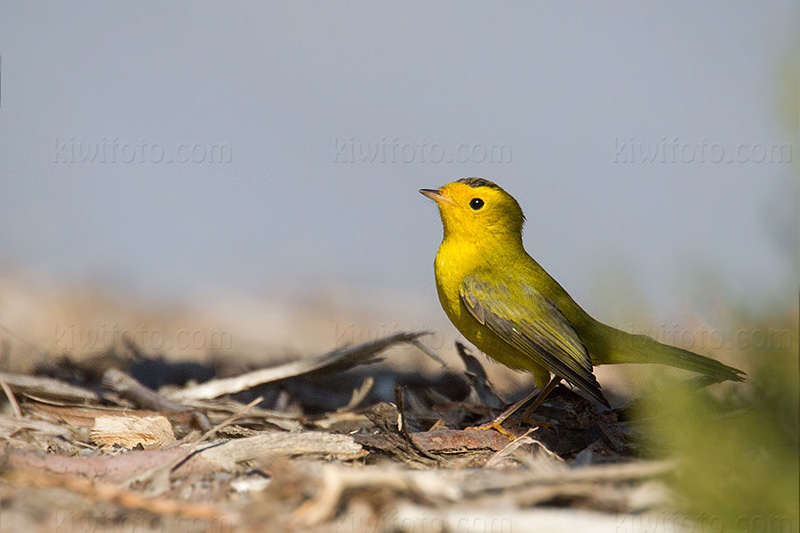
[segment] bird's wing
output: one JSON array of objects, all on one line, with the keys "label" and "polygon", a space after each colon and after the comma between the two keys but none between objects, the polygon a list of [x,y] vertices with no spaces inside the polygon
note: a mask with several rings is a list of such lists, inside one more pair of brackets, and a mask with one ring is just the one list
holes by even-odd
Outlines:
[{"label": "bird's wing", "polygon": [[470,313],[512,347],[523,353],[555,375],[559,376],[583,390],[604,405],[608,405],[600,390],[600,386],[592,372],[592,363],[586,350],[572,326],[556,305],[522,280],[508,278],[501,284],[491,280],[489,275],[479,272],[465,278],[460,290],[461,299]]}]

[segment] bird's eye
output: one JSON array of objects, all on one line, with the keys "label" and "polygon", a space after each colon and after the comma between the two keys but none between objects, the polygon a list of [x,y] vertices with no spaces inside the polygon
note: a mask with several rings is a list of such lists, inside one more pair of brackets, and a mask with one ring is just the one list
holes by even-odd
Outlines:
[{"label": "bird's eye", "polygon": [[481,209],[484,205],[484,201],[482,199],[478,198],[473,198],[470,202],[470,206],[473,210],[477,210]]}]

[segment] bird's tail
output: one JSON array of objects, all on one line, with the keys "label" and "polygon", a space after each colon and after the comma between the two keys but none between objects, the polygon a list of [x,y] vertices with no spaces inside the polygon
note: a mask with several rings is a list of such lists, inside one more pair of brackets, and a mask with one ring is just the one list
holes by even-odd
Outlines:
[{"label": "bird's tail", "polygon": [[662,364],[703,374],[715,382],[730,381],[744,381],[746,374],[742,371],[709,358],[686,350],[661,343],[647,336],[630,334],[596,321],[589,331],[585,343],[592,356],[592,362],[596,365],[622,363],[653,363]]}]

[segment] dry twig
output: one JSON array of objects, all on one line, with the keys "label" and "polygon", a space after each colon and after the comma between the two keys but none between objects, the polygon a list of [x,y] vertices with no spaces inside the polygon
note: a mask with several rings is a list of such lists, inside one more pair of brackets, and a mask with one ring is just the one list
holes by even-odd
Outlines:
[{"label": "dry twig", "polygon": [[15,418],[22,419],[22,413],[20,409],[19,405],[11,389],[5,380],[2,373],[0,373],[0,385],[10,404]]},{"label": "dry twig", "polygon": [[262,369],[231,378],[213,380],[197,386],[179,391],[171,395],[172,399],[178,401],[207,399],[214,398],[227,394],[234,394],[261,385],[322,370],[333,372],[372,361],[382,351],[394,345],[413,341],[425,333],[400,333],[381,339],[353,347],[336,350],[315,358],[297,361],[269,368]]},{"label": "dry twig", "polygon": [[98,400],[98,395],[90,391],[80,387],[74,386],[56,379],[33,376],[10,374],[5,374],[4,378],[11,390],[17,393],[39,395],[57,398],[63,400],[82,402],[92,402]]},{"label": "dry twig", "polygon": [[207,431],[211,426],[206,416],[202,413],[182,404],[169,399],[142,385],[137,380],[117,369],[112,368],[106,371],[103,376],[103,383],[108,387],[114,390],[122,397],[130,401],[139,408],[171,412],[192,412],[194,418],[202,430]]}]

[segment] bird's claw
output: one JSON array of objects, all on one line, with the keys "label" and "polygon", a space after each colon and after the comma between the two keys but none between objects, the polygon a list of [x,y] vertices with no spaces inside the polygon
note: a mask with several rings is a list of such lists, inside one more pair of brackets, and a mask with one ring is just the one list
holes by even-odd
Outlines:
[{"label": "bird's claw", "polygon": [[552,424],[549,422],[541,420],[534,420],[534,412],[527,412],[521,417],[521,421],[528,425],[536,428],[540,428],[546,431],[552,429],[557,432],[558,428],[558,424],[556,423]]},{"label": "bird's claw", "polygon": [[478,426],[467,427],[466,430],[495,430],[505,436],[511,441],[516,440],[516,435],[515,435],[502,427],[502,421],[492,420],[492,421],[482,424]]}]

